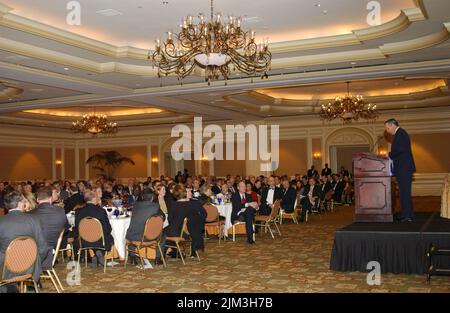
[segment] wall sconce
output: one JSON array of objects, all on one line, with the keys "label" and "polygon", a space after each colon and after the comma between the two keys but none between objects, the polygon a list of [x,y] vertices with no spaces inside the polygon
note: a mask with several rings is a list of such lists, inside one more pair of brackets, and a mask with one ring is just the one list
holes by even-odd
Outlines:
[{"label": "wall sconce", "polygon": [[60,160],[56,160],[55,163],[57,165],[62,165],[62,161]]},{"label": "wall sconce", "polygon": [[313,157],[316,161],[317,160],[321,158],[321,153],[320,152],[317,152],[313,153]]},{"label": "wall sconce", "polygon": [[379,150],[379,155],[382,156],[387,156],[388,154],[387,150],[381,149],[383,150]]},{"label": "wall sconce", "polygon": [[156,163],[160,160],[159,159],[155,157],[156,158],[152,158],[151,161],[152,163]]},{"label": "wall sconce", "polygon": [[207,157],[206,155],[202,157],[202,161],[208,161],[208,155]]}]

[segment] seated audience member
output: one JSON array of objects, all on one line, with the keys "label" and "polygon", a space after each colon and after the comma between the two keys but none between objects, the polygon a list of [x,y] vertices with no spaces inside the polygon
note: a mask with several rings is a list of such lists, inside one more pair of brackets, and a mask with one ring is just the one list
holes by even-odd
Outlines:
[{"label": "seated audience member", "polygon": [[335,203],[341,203],[342,201],[342,196],[345,186],[345,185],[340,174],[336,174],[335,177],[335,181],[333,189],[334,189],[333,199]]},{"label": "seated audience member", "polygon": [[323,201],[328,201],[331,199],[333,190],[333,187],[329,179],[329,176],[325,175],[322,175],[321,179],[320,190],[320,199]]},{"label": "seated audience member", "polygon": [[196,179],[193,179],[192,188],[192,198],[197,199],[199,198],[201,194],[200,191],[200,180],[198,178],[194,178]]},{"label": "seated audience member", "polygon": [[306,212],[311,212],[311,208],[318,207],[319,198],[320,194],[320,187],[317,185],[314,177],[310,177],[312,178],[309,178],[309,183],[305,187],[303,194],[301,197],[301,205],[302,209],[300,222],[304,222],[305,220]]},{"label": "seated audience member", "polygon": [[252,202],[259,202],[259,195],[253,190],[253,186],[251,182],[249,180],[246,184],[246,193],[251,196]]},{"label": "seated audience member", "polygon": [[262,191],[262,183],[260,179],[256,180],[254,185],[253,186],[253,191],[254,191],[259,195],[257,196],[261,197]]},{"label": "seated audience member", "polygon": [[80,192],[79,191],[78,187],[74,184],[70,187],[71,196],[67,198],[64,202],[64,209],[66,214],[84,205],[84,198]]},{"label": "seated audience member", "polygon": [[237,192],[237,187],[236,178],[234,176],[230,176],[228,180],[228,189],[231,194],[235,194],[233,193]]},{"label": "seated audience member", "polygon": [[230,191],[227,183],[223,183],[225,184],[222,184],[221,189],[221,194],[227,199],[231,199],[231,195],[232,195],[231,191]]},{"label": "seated audience member", "polygon": [[58,197],[57,196],[57,201],[61,201],[63,202],[69,197],[69,193],[63,188],[61,183],[59,182],[55,182],[54,184],[53,182],[53,187],[56,192]]},{"label": "seated audience member", "polygon": [[[36,242],[38,250],[38,257],[33,269],[27,272],[20,274],[28,274],[32,273],[34,281],[38,282],[43,267],[45,269],[52,267],[51,266],[53,255],[53,251],[47,244],[39,221],[36,217],[25,212],[26,206],[26,201],[21,192],[15,191],[5,195],[4,202],[5,206],[8,210],[8,214],[5,216],[0,218],[0,268],[3,269],[6,250],[11,242],[18,237],[25,236],[32,237]],[[8,287],[4,286],[0,288],[0,293],[5,292],[12,291],[16,288],[10,286]],[[6,272],[4,277],[7,279],[17,276],[17,274]]]},{"label": "seated audience member", "polygon": [[4,198],[6,194],[5,186],[4,182],[0,182],[0,208],[5,208],[4,203]]},{"label": "seated audience member", "polygon": [[212,190],[211,189],[208,185],[209,184],[205,184],[201,186],[199,190],[200,196],[196,199],[199,200],[202,206],[206,204],[211,202],[211,197],[213,194]]},{"label": "seated audience member", "polygon": [[268,179],[268,187],[266,188],[262,191],[261,202],[258,213],[261,215],[270,215],[273,205],[277,199],[282,199],[283,195],[281,188],[276,187],[275,184],[275,180],[274,176],[270,176]]},{"label": "seated audience member", "polygon": [[[204,219],[199,215],[201,204],[199,201],[191,201],[189,200],[187,191],[185,187],[181,185],[175,185],[172,196],[173,194],[174,201],[169,197],[164,198],[170,202],[166,202],[168,210],[168,219],[169,225],[166,229],[166,237],[179,237],[181,233],[184,219],[187,218],[187,228],[192,239],[191,246],[192,256],[196,256],[196,252],[204,251],[204,243],[202,233],[204,225]],[[176,254],[172,254],[173,257]]]},{"label": "seated audience member", "polygon": [[111,182],[108,182],[103,184],[102,202],[104,203],[108,203],[109,204],[114,197],[113,186]]},{"label": "seated audience member", "polygon": [[[103,234],[105,241],[105,247],[106,251],[110,251],[114,242],[113,238],[111,234],[112,229],[106,212],[101,206],[101,193],[87,190],[84,195],[85,206],[75,210],[75,218],[74,237],[78,239],[79,233],[78,226],[80,222],[83,218],[88,217],[95,218],[100,221],[103,230]],[[97,260],[102,266],[104,263],[104,251],[100,250],[96,250],[95,255],[92,259],[92,263],[95,268],[97,265]],[[83,241],[82,243],[84,247],[88,246],[93,248],[98,247],[102,247],[102,241],[100,240],[95,243],[88,243]]]},{"label": "seated audience member", "polygon": [[281,207],[285,212],[286,213],[293,213],[295,208],[294,207],[296,199],[296,190],[292,187],[291,186],[289,181],[287,177],[283,179],[282,184],[282,190],[283,194],[281,203]]},{"label": "seated audience member", "polygon": [[60,207],[52,205],[53,191],[51,187],[42,187],[37,191],[36,195],[38,204],[37,208],[31,211],[30,214],[32,214],[39,219],[45,239],[46,239],[48,246],[54,249],[56,248],[57,243],[60,233],[64,229],[67,235],[70,226],[68,223],[64,210]]},{"label": "seated audience member", "polygon": [[[133,213],[131,217],[130,225],[127,231],[126,235],[126,239],[131,242],[136,241],[140,241],[142,240],[146,222],[150,217],[157,216],[161,216],[165,220],[165,215],[161,209],[158,203],[153,201],[154,199],[154,193],[150,190],[146,189],[144,192],[141,199],[135,203],[133,209]],[[160,249],[156,249],[156,258],[155,262],[158,264],[161,264],[161,256],[159,250]],[[163,235],[161,239],[161,248],[164,252],[165,240],[165,236]],[[133,260],[135,255],[130,255]],[[144,263],[148,264],[148,260]]]},{"label": "seated audience member", "polygon": [[217,180],[214,179],[211,186],[211,190],[215,196],[216,195],[218,194],[222,191],[221,190],[220,186],[222,185],[222,181],[221,179]]},{"label": "seated audience member", "polygon": [[349,177],[348,176],[344,176],[343,181],[345,185],[344,188],[342,196],[342,203],[348,205],[350,205],[353,201],[353,197],[354,191],[353,184]]},{"label": "seated audience member", "polygon": [[258,207],[256,201],[253,201],[251,195],[246,193],[246,186],[244,182],[240,182],[238,185],[238,192],[234,193],[231,198],[232,205],[232,209],[231,220],[233,224],[236,221],[241,221],[246,223],[246,227],[247,241],[250,244],[254,244],[253,235],[253,226],[254,216],[256,211]]},{"label": "seated audience member", "polygon": [[29,192],[22,192],[22,193],[24,197],[25,204],[25,208],[24,210],[25,212],[29,212],[33,210],[37,207],[37,203],[34,194]]},{"label": "seated audience member", "polygon": [[344,176],[350,176],[349,173],[350,172],[346,169],[344,168],[346,167],[343,166],[342,165],[339,173],[341,176],[342,179]]}]

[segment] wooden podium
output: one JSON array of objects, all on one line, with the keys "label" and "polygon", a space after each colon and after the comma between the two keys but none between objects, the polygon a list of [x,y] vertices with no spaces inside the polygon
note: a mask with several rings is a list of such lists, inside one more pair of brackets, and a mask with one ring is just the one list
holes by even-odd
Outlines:
[{"label": "wooden podium", "polygon": [[367,153],[355,153],[353,156],[353,164],[355,199],[355,222],[393,222],[393,192],[391,177],[390,163],[389,158]]}]

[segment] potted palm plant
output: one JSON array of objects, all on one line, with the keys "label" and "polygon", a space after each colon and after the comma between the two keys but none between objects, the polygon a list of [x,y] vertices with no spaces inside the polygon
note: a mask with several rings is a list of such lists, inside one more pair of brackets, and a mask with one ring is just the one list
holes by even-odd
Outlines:
[{"label": "potted palm plant", "polygon": [[93,166],[92,168],[99,171],[106,179],[113,179],[115,172],[117,168],[126,163],[133,165],[135,165],[135,163],[132,159],[127,157],[123,157],[120,153],[114,150],[109,151],[103,151],[95,154],[89,157],[86,162],[88,164],[92,164]]}]

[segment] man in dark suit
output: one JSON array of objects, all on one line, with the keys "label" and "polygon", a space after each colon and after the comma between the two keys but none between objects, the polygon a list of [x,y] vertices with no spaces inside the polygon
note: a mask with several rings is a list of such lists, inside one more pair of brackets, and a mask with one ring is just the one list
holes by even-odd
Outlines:
[{"label": "man in dark suit", "polygon": [[78,187],[75,185],[71,185],[70,189],[72,193],[72,195],[65,200],[64,203],[64,210],[66,214],[76,209],[76,208],[84,205],[84,199],[83,195],[79,192]]},{"label": "man in dark suit", "polygon": [[318,174],[317,170],[315,170],[315,166],[313,164],[310,169],[307,172],[307,174],[308,178],[312,177],[316,177]]},{"label": "man in dark suit", "polygon": [[254,244],[253,235],[253,224],[255,212],[257,208],[257,203],[252,201],[251,195],[246,193],[246,186],[245,182],[241,181],[238,185],[237,192],[233,193],[231,197],[232,207],[231,221],[233,223],[238,220],[239,221],[245,221],[246,225],[247,242],[250,244]]},{"label": "man in dark suit", "polygon": [[67,235],[70,226],[69,224],[63,208],[56,206],[52,206],[52,199],[53,191],[51,187],[42,187],[37,191],[36,196],[38,204],[37,208],[30,212],[40,220],[40,224],[45,238],[49,247],[55,249],[57,244],[58,239],[60,232],[64,229]]},{"label": "man in dark suit", "polygon": [[[132,211],[132,215],[129,227],[126,234],[126,239],[129,241],[141,241],[142,239],[146,223],[149,218],[155,216],[161,216],[165,221],[165,215],[160,208],[159,202],[153,202],[154,195],[152,191],[147,188],[143,193],[142,200],[136,202],[134,206]],[[165,235],[163,235],[161,239],[161,247],[164,252],[165,245]],[[156,251],[156,263],[160,263],[160,254],[158,248]]]},{"label": "man in dark suit", "polygon": [[323,168],[321,172],[321,176],[330,176],[332,173],[331,167],[330,169],[328,163],[325,163],[325,167]]},{"label": "man in dark suit", "polygon": [[329,192],[333,189],[333,187],[329,179],[329,176],[325,175],[322,175],[321,183],[320,188],[320,198],[323,202],[323,200],[330,200],[328,199],[324,199],[328,196],[326,195],[331,196]]},{"label": "man in dark suit", "polygon": [[[5,216],[0,218],[0,268],[3,268],[4,259],[6,250],[11,242],[18,237],[23,236],[31,236],[36,242],[38,250],[38,257],[33,269],[26,273],[33,273],[33,278],[37,283],[39,280],[42,268],[50,268],[53,256],[52,249],[48,246],[43,234],[39,221],[36,217],[23,211],[26,205],[23,195],[19,191],[15,191],[9,194],[4,197],[5,206],[10,212]],[[19,275],[6,272],[6,278],[11,278]],[[0,292],[8,291],[11,289],[4,287],[0,287]]]},{"label": "man in dark suit", "polygon": [[320,195],[320,187],[317,185],[314,177],[310,177],[312,178],[309,178],[308,184],[306,185],[302,195],[300,196],[302,209],[300,222],[304,222],[305,221],[306,211],[311,212],[312,207],[317,207]]},{"label": "man in dark suit", "polygon": [[333,190],[334,188],[333,199],[335,203],[341,203],[342,201],[342,196],[345,186],[345,184],[340,174],[339,173],[335,175],[335,179],[333,188]]},{"label": "man in dark suit", "polygon": [[[91,191],[89,190],[84,192],[84,199],[86,203],[84,207],[77,209],[75,213],[75,218],[74,237],[78,239],[79,233],[78,226],[81,220],[86,217],[90,217],[98,219],[102,225],[104,240],[105,238],[105,247],[106,251],[110,251],[113,244],[114,240],[111,234],[112,229],[106,212],[102,207],[100,207],[102,195],[97,192]],[[96,250],[95,253],[96,257],[93,257],[92,260],[93,265],[95,268],[97,260],[102,266],[104,261],[104,252],[101,250]],[[82,242],[83,246],[98,247],[102,247],[102,243],[100,239],[98,242],[92,243]],[[77,241],[74,242],[78,243]]]},{"label": "man in dark suit", "polygon": [[393,173],[396,178],[399,187],[401,208],[401,221],[406,222],[411,222],[413,218],[413,206],[411,193],[412,185],[412,175],[416,170],[415,163],[413,158],[410,139],[408,134],[404,129],[400,128],[397,120],[393,119],[390,119],[385,122],[385,128],[386,132],[393,136],[393,139],[389,156],[393,163]]},{"label": "man in dark suit", "polygon": [[273,205],[274,204],[276,200],[284,198],[283,197],[283,191],[279,188],[275,186],[275,180],[273,176],[272,176],[268,178],[268,187],[262,190],[261,201],[259,212],[260,215],[270,215]]},{"label": "man in dark suit", "polygon": [[286,176],[282,181],[282,187],[283,195],[281,203],[281,207],[284,211],[286,213],[293,213],[295,208],[294,208],[296,197],[296,191],[290,184],[289,180]]}]

